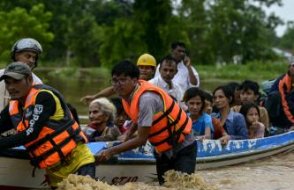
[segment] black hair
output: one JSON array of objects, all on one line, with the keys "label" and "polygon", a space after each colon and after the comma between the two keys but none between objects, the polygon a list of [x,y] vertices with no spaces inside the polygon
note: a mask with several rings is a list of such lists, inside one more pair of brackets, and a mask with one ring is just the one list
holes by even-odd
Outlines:
[{"label": "black hair", "polygon": [[160,60],[159,70],[164,62],[170,63],[171,62],[175,62],[176,68],[177,70],[177,61],[169,54],[167,55]]},{"label": "black hair", "polygon": [[74,107],[69,103],[66,104],[71,112],[72,115],[75,121],[79,124],[80,124],[80,123],[77,111],[75,107]]},{"label": "black hair", "polygon": [[237,82],[230,82],[226,85],[230,87],[232,92],[234,93],[235,91],[240,89],[240,84]]},{"label": "black hair", "polygon": [[115,105],[113,106],[115,106],[117,111],[117,115],[118,115],[124,112],[124,109],[122,103],[122,99],[119,97],[114,97],[109,100]]},{"label": "black hair", "polygon": [[211,93],[204,91],[203,91],[205,99],[206,100],[212,103],[213,101],[213,97]]},{"label": "black hair", "polygon": [[229,99],[229,104],[231,105],[234,101],[234,94],[231,87],[228,85],[221,85],[214,89],[213,94],[214,97],[216,91],[221,90],[222,90],[225,96],[225,97]]},{"label": "black hair", "polygon": [[260,95],[259,90],[259,86],[257,82],[249,80],[245,80],[241,83],[240,87],[240,90],[244,90],[244,91],[248,90],[252,90],[253,91],[255,95]]},{"label": "black hair", "polygon": [[247,103],[243,105],[242,105],[239,112],[244,116],[247,126],[249,127],[250,124],[248,122],[246,116],[248,112],[251,108],[256,108],[256,109],[258,113],[260,119],[260,111],[258,105],[256,103],[250,102],[251,103]]},{"label": "black hair", "polygon": [[184,42],[176,41],[177,42],[173,42],[171,45],[171,48],[172,50],[177,48],[179,46],[185,48],[186,48],[185,43]]},{"label": "black hair", "polygon": [[187,103],[191,98],[198,96],[200,97],[202,104],[201,111],[200,109],[201,113],[202,113],[205,107],[205,98],[204,91],[197,87],[192,87],[188,89],[187,89],[185,93],[184,92],[183,101]]},{"label": "black hair", "polygon": [[128,60],[124,60],[115,65],[112,69],[111,75],[118,75],[116,76],[122,75],[129,76],[131,78],[137,78],[138,80],[140,73],[138,67],[134,64],[132,63]]}]

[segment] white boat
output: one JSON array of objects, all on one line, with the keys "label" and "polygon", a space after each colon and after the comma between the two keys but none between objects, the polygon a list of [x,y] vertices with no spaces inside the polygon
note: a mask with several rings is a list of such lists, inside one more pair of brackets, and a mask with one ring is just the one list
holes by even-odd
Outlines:
[{"label": "white boat", "polygon": [[[241,140],[231,140],[226,146],[222,146],[219,140],[205,140],[201,142],[197,142],[198,151],[197,152],[197,170],[201,170],[209,168],[213,168],[237,164],[267,157],[287,151],[291,151],[294,150],[294,131],[274,136],[259,139]],[[110,184],[123,184],[127,182],[135,182],[137,181],[148,182],[156,180],[155,161],[152,152],[151,146],[145,146],[121,154],[117,156],[105,163],[98,164],[96,168],[96,175],[99,180],[106,181]],[[44,171],[37,169],[33,178],[32,175],[33,168],[29,163],[29,161],[23,158],[14,158],[17,157],[21,157],[23,150],[17,149],[17,154],[13,158],[6,153],[2,153],[7,156],[0,156],[0,189],[6,190],[19,189],[46,188],[46,184],[42,184],[44,180]],[[103,149],[113,145],[116,143],[104,142],[96,142],[88,144],[93,154],[96,154]]]}]

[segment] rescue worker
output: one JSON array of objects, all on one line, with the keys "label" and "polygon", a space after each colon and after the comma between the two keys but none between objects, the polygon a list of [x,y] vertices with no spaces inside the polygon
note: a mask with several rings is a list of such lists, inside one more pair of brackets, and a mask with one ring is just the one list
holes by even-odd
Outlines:
[{"label": "rescue worker", "polygon": [[[137,61],[137,65],[139,69],[140,73],[140,79],[148,81],[148,80],[152,79],[155,73],[156,65],[156,60],[152,55],[145,53],[139,57]],[[81,101],[85,103],[89,103],[95,99],[101,97],[109,97],[115,94],[114,90],[112,86],[111,86],[101,90],[101,91],[94,95],[87,95],[81,98],[80,102]]]},{"label": "rescue worker", "polygon": [[[196,164],[196,152],[197,150],[193,138],[191,134],[192,122],[185,112],[180,107],[165,91],[160,88],[155,86],[150,83],[143,80],[139,80],[139,70],[135,65],[128,61],[123,61],[112,68],[112,84],[114,89],[117,94],[122,97],[123,107],[128,115],[136,125],[132,125],[131,129],[126,132],[127,134],[124,142],[116,146],[107,149],[101,152],[97,157],[97,161],[102,161],[107,160],[114,155],[143,145],[148,141],[153,145],[155,150],[156,166],[159,183],[163,185],[164,181],[163,176],[165,172],[172,169],[190,174],[194,172]],[[134,138],[130,139],[131,135],[137,131],[137,134]]]},{"label": "rescue worker", "polygon": [[[12,61],[19,61],[26,64],[32,69],[36,67],[37,67],[37,63],[39,56],[42,52],[42,47],[40,43],[36,40],[32,38],[22,38],[14,43],[11,50],[11,57]],[[0,82],[0,111],[8,104],[9,100],[9,95],[5,88],[5,86],[4,81]],[[42,84],[42,83],[41,79],[34,74],[33,75],[33,82],[36,84]],[[0,69],[0,76],[3,75],[4,69]]]},{"label": "rescue worker", "polygon": [[137,65],[139,69],[140,74],[139,77],[140,79],[148,81],[149,80],[153,78],[155,73],[156,66],[156,62],[155,58],[152,55],[145,53],[138,58]]},{"label": "rescue worker", "polygon": [[34,85],[33,82],[31,68],[26,64],[19,62],[13,62],[6,67],[4,74],[0,77],[0,81],[4,80],[7,89],[10,95],[11,99],[0,115],[0,133],[14,128],[18,131],[15,135],[10,136],[0,139],[0,150],[4,150],[17,146],[24,145],[30,157],[32,165],[41,169],[45,169],[49,185],[53,188],[56,188],[58,183],[72,173],[76,173],[82,175],[88,175],[95,178],[95,159],[86,144],[87,139],[77,123],[73,118],[68,107],[59,92],[51,87],[42,84]]}]

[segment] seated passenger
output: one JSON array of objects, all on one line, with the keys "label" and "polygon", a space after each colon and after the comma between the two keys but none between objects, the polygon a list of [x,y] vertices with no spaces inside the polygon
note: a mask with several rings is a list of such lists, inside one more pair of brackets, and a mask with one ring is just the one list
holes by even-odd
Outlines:
[{"label": "seated passenger", "polygon": [[183,100],[187,104],[188,108],[188,114],[192,120],[192,122],[193,134],[196,139],[209,139],[213,138],[213,133],[214,129],[212,125],[212,121],[211,116],[204,112],[205,105],[205,101],[204,92],[198,88],[197,87],[194,87],[190,88],[185,92]]},{"label": "seated passenger", "polygon": [[[258,100],[260,95],[259,91],[259,87],[258,83],[253,81],[247,80],[246,80],[242,82],[240,86],[240,92],[241,103],[242,105],[248,103],[255,103],[258,105]],[[265,107],[259,106],[258,106],[260,115],[260,122],[269,130],[270,125],[269,122],[269,118],[268,113]],[[241,107],[241,105],[237,105],[233,107],[232,106],[232,110],[236,112],[239,112]]]},{"label": "seated passenger", "polygon": [[231,106],[239,105],[241,104],[240,93],[240,84],[236,82],[231,82],[227,84],[231,90],[233,94],[233,100],[230,105]]},{"label": "seated passenger", "polygon": [[[221,126],[223,127],[229,136],[229,139],[248,139],[248,131],[247,129],[245,120],[242,114],[235,112],[231,111],[230,108],[230,104],[233,100],[233,94],[228,86],[219,86],[214,90],[213,94],[214,104],[218,110],[218,112],[216,112],[212,113],[212,117],[216,117],[216,118],[220,119]],[[227,140],[225,136],[220,139],[225,144]]]},{"label": "seated passenger", "polygon": [[260,111],[258,105],[254,103],[245,103],[247,104],[243,104],[240,110],[240,112],[245,118],[249,134],[249,138],[252,139],[259,138],[263,138],[264,136],[265,128],[264,124],[259,121],[260,115]]},{"label": "seated passenger", "polygon": [[106,98],[99,98],[92,101],[89,106],[89,118],[90,122],[87,127],[83,130],[87,136],[89,140],[89,142],[102,141],[112,141],[117,140],[117,137],[121,134],[118,128],[113,124],[116,113],[116,110],[113,104]]},{"label": "seated passenger", "polygon": [[114,120],[114,125],[120,130],[121,134],[125,133],[129,127],[130,123],[130,121],[125,111],[124,111],[121,98],[117,97],[113,98],[111,98],[111,102],[113,103],[115,107],[117,112],[116,111],[116,116]]},{"label": "seated passenger", "polygon": [[[212,117],[212,122],[214,130],[213,137],[213,139],[218,139],[224,136],[227,136],[227,134],[222,126],[221,127],[220,120],[218,118]],[[213,107],[213,96],[209,93],[204,91],[205,101],[205,105],[204,112],[205,112],[210,115],[212,113]]]},{"label": "seated passenger", "polygon": [[294,129],[294,59],[292,58],[289,63],[287,73],[284,74],[277,79],[273,85],[268,95],[268,97],[266,101],[265,102],[265,107],[267,108],[272,125],[278,128],[276,133],[281,133],[287,131],[291,129]]}]

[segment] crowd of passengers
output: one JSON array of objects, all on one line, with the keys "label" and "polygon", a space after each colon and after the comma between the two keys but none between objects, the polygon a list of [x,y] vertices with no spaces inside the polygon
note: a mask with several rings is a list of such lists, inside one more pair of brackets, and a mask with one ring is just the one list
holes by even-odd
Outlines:
[{"label": "crowd of passengers", "polygon": [[[293,85],[291,81],[283,81],[286,75],[291,79],[294,75],[294,62],[289,64],[287,73],[278,78],[272,86],[269,95],[267,99],[261,98],[260,89],[258,82],[250,80],[245,80],[241,83],[233,82],[216,87],[212,92],[200,88],[200,79],[196,69],[191,65],[190,60],[185,55],[185,44],[178,42],[173,44],[171,54],[163,58],[157,66],[154,56],[148,54],[144,54],[138,58],[137,65],[140,71],[140,79],[148,81],[166,91],[188,114],[193,122],[193,134],[196,140],[211,139],[219,139],[225,145],[229,140],[252,139],[259,138],[284,132],[292,128],[294,124],[290,119],[278,119],[274,118],[278,114],[284,113],[285,104],[287,104],[289,113],[293,118],[293,113],[294,107],[291,103],[293,99],[292,90]],[[90,141],[100,141],[123,140],[124,134],[132,124],[123,108],[121,99],[118,97],[108,99],[109,95],[113,95],[113,92],[103,90],[95,95],[82,98],[85,102],[90,101],[89,108],[89,115],[90,123],[84,129]],[[278,88],[283,89],[286,95],[285,102],[283,102],[283,96]],[[280,105],[279,113],[275,113],[277,109],[277,105]],[[290,90],[287,88],[290,82]],[[283,83],[286,87],[280,87]],[[265,104],[269,110],[270,114],[266,108]],[[286,118],[288,114],[283,114]],[[273,101],[276,103],[267,103]]]},{"label": "crowd of passengers", "polygon": [[[193,122],[193,134],[196,139],[219,139],[225,144],[228,140],[261,138],[270,134],[270,125],[268,113],[266,109],[258,104],[258,84],[253,81],[246,80],[240,84],[237,91],[234,92],[230,84],[219,86],[214,90],[212,94],[197,87],[188,88],[184,94],[182,100],[186,106],[183,106]],[[93,100],[89,105],[89,117],[90,123],[83,129],[91,142],[96,141],[110,141],[119,140],[132,124],[123,108],[120,97],[110,98],[101,97]],[[235,101],[235,94],[240,93],[240,101],[239,103]]]}]

